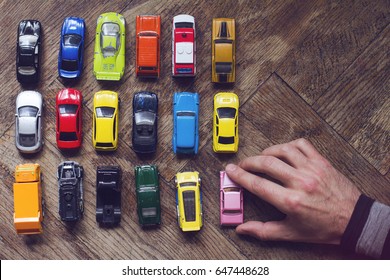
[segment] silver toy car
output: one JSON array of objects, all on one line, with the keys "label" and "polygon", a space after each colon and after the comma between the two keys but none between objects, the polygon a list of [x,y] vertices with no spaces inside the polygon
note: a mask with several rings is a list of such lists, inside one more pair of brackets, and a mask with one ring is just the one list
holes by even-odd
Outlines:
[{"label": "silver toy car", "polygon": [[43,103],[42,95],[38,92],[34,91],[23,91],[17,96],[16,103],[16,115],[15,132],[15,140],[16,146],[19,151],[23,153],[35,153],[39,151],[42,147],[43,143],[42,136],[42,120],[41,118]]}]

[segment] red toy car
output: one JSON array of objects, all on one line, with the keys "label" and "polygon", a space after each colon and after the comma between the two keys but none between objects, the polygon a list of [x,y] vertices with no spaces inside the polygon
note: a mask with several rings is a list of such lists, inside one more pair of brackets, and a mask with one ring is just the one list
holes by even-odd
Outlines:
[{"label": "red toy car", "polygon": [[76,149],[81,146],[82,138],[82,96],[80,91],[74,89],[68,88],[69,89],[64,89],[59,92],[56,97],[56,137],[57,145],[59,149]]},{"label": "red toy car", "polygon": [[172,45],[172,75],[175,77],[191,77],[195,76],[196,72],[196,60],[195,27],[195,22],[194,17],[189,15],[183,14],[182,15],[178,15],[173,18]]}]

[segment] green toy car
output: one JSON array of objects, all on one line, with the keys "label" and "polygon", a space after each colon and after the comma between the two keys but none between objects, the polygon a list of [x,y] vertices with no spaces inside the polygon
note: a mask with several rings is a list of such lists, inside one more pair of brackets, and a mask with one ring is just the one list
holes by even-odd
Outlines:
[{"label": "green toy car", "polygon": [[141,166],[136,166],[135,169],[136,194],[137,198],[137,210],[139,218],[139,223],[144,226],[151,225],[159,225],[161,221],[160,190],[159,189],[158,171],[156,165],[145,165]]},{"label": "green toy car", "polygon": [[96,31],[94,55],[94,66],[93,70],[97,80],[111,80],[118,81],[123,77],[125,66],[125,18],[120,14],[111,12],[102,14],[98,17]]}]

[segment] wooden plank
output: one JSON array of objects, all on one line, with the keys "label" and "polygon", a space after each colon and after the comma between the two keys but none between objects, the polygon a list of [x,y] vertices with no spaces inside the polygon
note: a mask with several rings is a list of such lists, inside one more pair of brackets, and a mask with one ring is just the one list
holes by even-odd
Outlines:
[{"label": "wooden plank", "polygon": [[390,26],[388,26],[372,44],[347,68],[345,72],[312,107],[346,140],[383,174],[388,173],[390,166],[390,72],[389,46]]},{"label": "wooden plank", "polygon": [[286,82],[310,104],[313,104],[336,80],[345,70],[359,55],[378,35],[389,23],[390,19],[390,7],[388,1],[384,0],[378,1],[352,1],[335,1],[329,2],[326,9],[320,11],[318,17],[320,21],[317,26],[309,36],[302,41],[298,48],[292,50],[285,61],[278,67],[277,72]]},{"label": "wooden plank", "polygon": [[[302,137],[309,139],[325,157],[329,159],[336,168],[337,168],[357,185],[361,191],[369,195],[386,203],[390,203],[390,193],[388,189],[389,182],[354,149],[344,140],[327,124],[286,84],[277,75],[273,75],[253,96],[242,108],[241,112],[252,121],[255,126],[259,130],[274,143],[284,143]],[[258,108],[256,111],[251,108]]]}]

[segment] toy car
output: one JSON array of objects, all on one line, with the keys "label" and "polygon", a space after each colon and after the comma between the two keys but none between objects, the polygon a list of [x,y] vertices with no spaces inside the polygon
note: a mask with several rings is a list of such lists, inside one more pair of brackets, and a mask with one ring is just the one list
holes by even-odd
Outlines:
[{"label": "toy car", "polygon": [[59,149],[76,149],[81,146],[82,138],[82,96],[80,91],[74,89],[68,88],[69,89],[64,89],[59,92],[56,97],[56,139],[57,145]]},{"label": "toy car", "polygon": [[36,20],[23,20],[19,23],[18,30],[18,36],[17,43],[16,68],[17,78],[20,83],[34,83],[38,82],[39,78],[40,70],[40,57],[41,53],[40,49],[41,41],[41,23]]},{"label": "toy car", "polygon": [[133,148],[135,152],[140,153],[152,153],[156,151],[157,143],[157,121],[158,103],[158,99],[156,94],[151,92],[139,92],[134,95],[133,100],[133,117],[132,138]]},{"label": "toy car", "polygon": [[182,93],[175,93],[174,96],[173,106],[174,108],[173,112],[174,122],[174,128],[172,140],[174,153],[187,154],[197,154],[199,142],[198,125],[199,103],[199,97],[198,93],[180,92]]},{"label": "toy car", "polygon": [[198,231],[201,229],[203,221],[202,215],[202,197],[200,187],[201,180],[198,172],[184,172],[182,173],[177,173],[175,178],[175,182],[177,189],[176,197],[177,215],[178,222],[179,226],[184,232],[189,231]]},{"label": "toy car", "polygon": [[67,17],[64,21],[62,27],[60,45],[58,60],[58,72],[60,77],[69,79],[73,78],[77,78],[81,76],[83,65],[84,48],[85,28],[85,24],[84,19],[76,17]]},{"label": "toy car", "polygon": [[195,41],[196,37],[195,30],[195,21],[193,16],[182,14],[183,15],[178,15],[173,18],[172,43],[172,75],[175,77],[190,77],[195,76],[196,72],[196,45]]},{"label": "toy car", "polygon": [[119,119],[118,115],[119,103],[118,93],[111,91],[100,91],[95,93],[94,98],[93,105],[94,103],[93,112],[93,133],[92,137],[93,141],[93,145],[96,150],[103,151],[112,151],[117,149],[118,135],[118,125]]},{"label": "toy car", "polygon": [[96,220],[100,225],[107,226],[114,226],[119,224],[121,219],[121,170],[119,166],[97,166],[96,189]]},{"label": "toy car", "polygon": [[62,221],[70,222],[79,220],[82,215],[84,210],[83,191],[83,167],[76,162],[72,161],[66,161],[61,163],[58,167],[57,172],[57,176],[59,191],[59,214]]},{"label": "toy car", "polygon": [[220,171],[220,225],[238,225],[243,223],[243,191],[242,187],[236,184],[230,180],[225,171]]},{"label": "toy car", "polygon": [[117,13],[111,12],[102,14],[98,17],[96,31],[94,55],[94,74],[97,80],[113,80],[117,81],[121,79],[124,73],[125,65],[125,20],[123,16]]},{"label": "toy car", "polygon": [[16,111],[15,118],[16,116],[15,127],[15,138],[16,146],[19,151],[23,153],[35,153],[41,150],[43,144],[42,129],[42,115],[43,101],[42,96],[39,92],[33,91],[23,91],[17,96],[16,103]]},{"label": "toy car", "polygon": [[140,224],[145,226],[146,225],[159,225],[161,222],[161,216],[160,195],[158,175],[158,171],[156,165],[146,165],[142,166],[136,166],[135,169],[136,193],[137,199],[137,210]]},{"label": "toy car", "polygon": [[233,93],[225,92],[221,92],[214,96],[213,139],[213,148],[214,152],[237,152],[238,150],[239,139],[238,130],[238,116],[239,100],[237,95]]},{"label": "toy car", "polygon": [[40,164],[22,164],[16,166],[15,175],[15,183],[13,184],[14,200],[14,224],[17,234],[38,234],[42,233],[43,209],[43,205],[41,183],[41,179]]},{"label": "toy car", "polygon": [[158,15],[143,15],[136,17],[136,75],[140,77],[147,77],[158,78],[160,73],[160,37],[161,17]]},{"label": "toy car", "polygon": [[235,20],[228,18],[213,18],[212,35],[212,82],[221,83],[235,83]]}]

